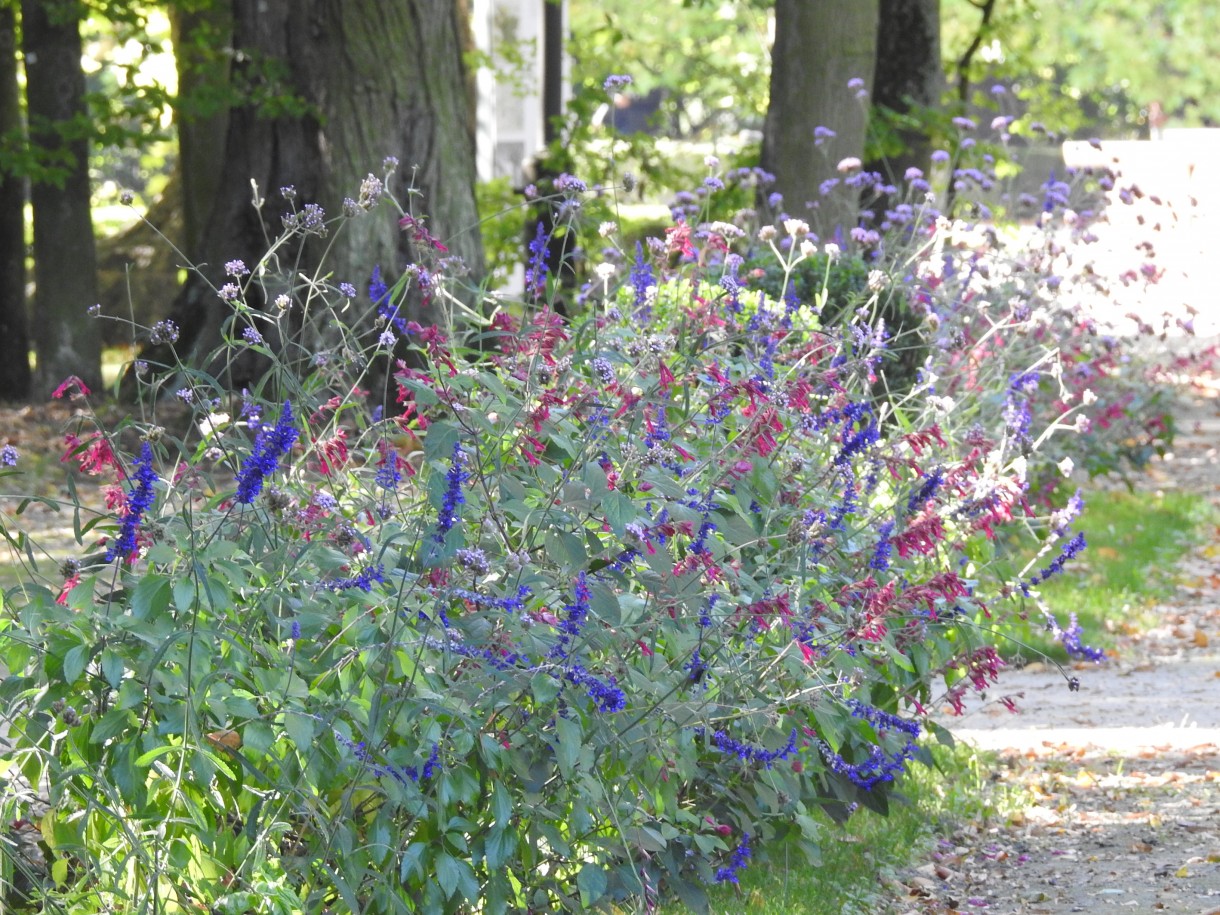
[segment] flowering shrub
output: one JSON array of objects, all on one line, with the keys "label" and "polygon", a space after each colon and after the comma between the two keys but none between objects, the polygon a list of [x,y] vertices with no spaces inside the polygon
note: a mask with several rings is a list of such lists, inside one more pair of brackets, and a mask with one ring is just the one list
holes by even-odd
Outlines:
[{"label": "flowering shrub", "polygon": [[[392,287],[374,270],[367,310],[381,314],[377,328],[342,327],[353,290],[316,276],[264,314],[244,305],[252,283],[293,290],[272,264],[230,263],[228,346],[261,354],[269,368],[258,387],[235,393],[188,367],[144,367],[145,419],[120,429],[74,430],[64,459],[112,480],[106,513],[76,527],[85,552],[55,575],[29,550],[28,581],[4,595],[4,698],[13,749],[6,818],[36,818],[49,856],[41,896],[80,910],[244,912],[550,910],[673,893],[700,907],[705,884],[730,881],[775,838],[794,835],[813,852],[821,837],[814,810],[845,818],[859,803],[884,811],[892,782],[921,751],[922,716],[943,685],[951,705],[994,683],[1002,662],[974,620],[1024,612],[1026,598],[1084,544],[1070,532],[1080,501],[1040,507],[1028,485],[1060,460],[1046,434],[1085,407],[1084,382],[1109,376],[1081,374],[1055,323],[1017,313],[1041,288],[1011,276],[991,309],[999,262],[917,207],[909,207],[893,255],[862,249],[872,271],[851,305],[823,314],[832,262],[796,219],[758,233],[683,222],[601,271],[585,293],[586,317],[565,321],[546,306],[545,237],[535,240],[526,307],[494,314],[466,345],[455,321],[427,327],[400,318],[397,308],[425,276],[431,293],[449,281],[441,263],[409,267]],[[265,339],[288,339],[305,296],[315,323],[323,299],[359,359],[284,359]],[[908,388],[878,397],[876,381],[892,339],[879,315],[897,296],[921,322],[903,328],[927,356]],[[158,369],[178,369],[191,428],[163,430]],[[793,272],[817,254],[824,278],[810,301],[792,293]],[[780,288],[752,285],[741,264],[771,254]],[[399,335],[411,338],[415,360],[389,362]],[[1072,626],[1052,624],[1066,644],[1091,657]],[[145,333],[172,343],[177,330],[164,321]],[[57,394],[86,399],[90,393],[73,378]],[[19,457],[4,450],[2,476],[20,473]],[[391,388],[366,390],[380,364]],[[998,561],[996,531],[1011,532]]]}]

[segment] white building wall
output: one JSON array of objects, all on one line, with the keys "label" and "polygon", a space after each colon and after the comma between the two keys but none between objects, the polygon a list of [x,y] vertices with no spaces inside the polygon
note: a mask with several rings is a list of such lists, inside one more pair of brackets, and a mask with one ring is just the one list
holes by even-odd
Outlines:
[{"label": "white building wall", "polygon": [[523,164],[543,147],[544,128],[542,92],[543,76],[543,11],[545,0],[474,0],[472,7],[474,35],[477,47],[491,60],[491,66],[481,66],[478,73],[477,156],[479,179],[484,180],[507,176],[518,187],[524,184]]}]

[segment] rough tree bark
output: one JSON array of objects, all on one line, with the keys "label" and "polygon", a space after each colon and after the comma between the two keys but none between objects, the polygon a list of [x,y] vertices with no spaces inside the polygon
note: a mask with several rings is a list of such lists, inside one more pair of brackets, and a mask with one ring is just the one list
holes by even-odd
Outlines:
[{"label": "rough tree bark", "polygon": [[[918,109],[934,109],[939,107],[947,86],[941,55],[940,30],[940,0],[881,0],[872,102],[901,116]],[[900,184],[908,167],[913,166],[926,170],[931,147],[928,129],[910,126],[898,129],[898,138],[902,143],[902,150],[873,166],[884,173],[891,183]]]},{"label": "rough tree bark", "polygon": [[[825,197],[819,192],[823,181],[839,176],[835,166],[846,157],[862,158],[867,124],[868,100],[847,87],[850,80],[859,78],[868,90],[873,77],[880,0],[777,0],[775,10],[776,39],[773,47],[769,106],[764,128],[762,167],[776,176],[775,190],[784,195],[783,209],[791,216],[805,218],[820,236],[828,239],[837,227],[850,228],[855,222],[858,193],[841,185]],[[814,129],[819,125],[835,130],[835,136],[816,147]]]},{"label": "rough tree bark", "polygon": [[0,400],[20,400],[29,396],[31,383],[28,328],[25,298],[24,180],[11,172],[3,166],[3,150],[19,146],[24,142],[20,108],[18,79],[15,12],[11,6],[0,6]]},{"label": "rough tree bark", "polygon": [[30,142],[54,165],[54,174],[31,182],[30,198],[33,207],[35,276],[34,335],[37,357],[36,385],[46,393],[67,375],[76,375],[92,386],[101,386],[101,338],[86,312],[96,301],[96,259],[91,210],[87,136],[91,132],[85,105],[85,80],[81,69],[82,45],[79,33],[80,4],[74,0],[21,0],[21,15]]},{"label": "rough tree bark", "polygon": [[[239,258],[252,265],[267,248],[264,226],[274,236],[289,205],[278,189],[293,185],[297,204],[319,203],[330,218],[341,213],[343,197],[356,198],[364,176],[379,173],[387,155],[401,162],[395,181],[399,198],[416,215],[426,215],[428,228],[479,275],[482,270],[482,248],[474,193],[475,167],[472,103],[462,53],[469,22],[464,3],[451,0],[401,0],[390,5],[379,0],[231,0],[235,58],[231,80],[245,100],[230,111],[215,198],[197,250],[202,273],[215,287],[225,282],[223,263]],[[336,238],[311,239],[302,251],[285,252],[284,262],[300,257],[299,271],[309,271],[325,247],[326,268],[335,284],[344,280],[362,289],[376,264],[391,279],[417,256],[391,208],[385,206],[347,220]],[[193,279],[181,291],[172,311],[183,333],[177,351],[205,365],[230,311],[205,282]],[[252,180],[266,201],[261,213],[252,208]],[[188,184],[199,176],[190,171],[183,175]],[[408,182],[415,190],[404,200]],[[429,322],[427,313],[412,318]]]}]

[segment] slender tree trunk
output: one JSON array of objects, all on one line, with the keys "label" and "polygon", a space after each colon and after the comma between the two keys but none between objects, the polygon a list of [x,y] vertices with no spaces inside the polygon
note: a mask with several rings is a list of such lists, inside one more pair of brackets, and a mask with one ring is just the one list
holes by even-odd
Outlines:
[{"label": "slender tree trunk", "polygon": [[[855,224],[858,193],[840,182],[830,193],[822,194],[823,181],[841,177],[836,167],[843,158],[863,156],[868,104],[867,92],[873,79],[879,0],[777,0],[775,11],[776,40],[773,47],[769,106],[764,128],[762,167],[776,176],[775,189],[783,195],[783,209],[791,216],[806,219],[820,236],[827,239],[840,227],[845,231]],[[815,128],[821,126],[833,130],[835,135],[815,146]],[[853,78],[864,81],[861,91],[847,88]]]},{"label": "slender tree trunk", "polygon": [[[380,176],[386,156],[401,162],[393,183],[397,198],[417,216],[426,216],[428,230],[471,268],[475,282],[482,271],[482,248],[474,193],[475,163],[471,102],[462,53],[469,24],[462,4],[449,0],[232,0],[233,37],[239,54],[231,78],[247,101],[230,111],[214,201],[199,244],[202,273],[213,286],[224,284],[223,263],[238,258],[252,265],[267,248],[267,233],[278,234],[283,213],[308,203],[321,204],[329,218],[342,214],[344,198],[357,198],[362,180],[370,173]],[[411,236],[399,227],[397,211],[385,205],[347,219],[333,238],[311,240],[302,250],[282,251],[281,263],[297,263],[296,274],[311,272],[324,248],[332,283],[349,282],[362,291],[375,265],[391,280],[423,253],[413,249]],[[174,313],[183,333],[177,350],[205,363],[221,339],[221,327],[229,312],[206,281],[189,281],[175,304]],[[436,317],[417,303],[411,318],[427,324]],[[255,99],[296,100],[278,112]],[[265,201],[261,213],[252,207],[252,181]],[[295,203],[286,200],[279,189],[294,187]],[[188,184],[202,176],[193,171],[183,174]],[[363,295],[355,307],[373,312]]]},{"label": "slender tree trunk", "polygon": [[100,386],[101,338],[86,312],[96,301],[96,259],[91,213],[87,138],[91,127],[85,107],[85,80],[81,69],[82,45],[79,33],[80,5],[72,0],[22,0],[21,10],[30,142],[40,149],[53,172],[32,182],[30,196],[33,207],[35,275],[34,334],[38,360],[36,385],[47,392],[67,375],[76,375],[92,386]]},{"label": "slender tree trunk", "polygon": [[[940,30],[940,0],[880,0],[880,14],[877,37],[877,50],[873,92],[873,103],[901,115],[907,115],[914,111],[939,108],[947,86],[941,55]],[[914,166],[926,171],[932,146],[927,128],[903,128],[897,134],[903,145],[903,150],[874,165],[894,184],[900,183],[908,167]]]},{"label": "slender tree trunk", "polygon": [[231,88],[230,77],[230,56],[224,52],[233,42],[232,11],[229,0],[211,0],[204,4],[193,4],[188,7],[170,6],[170,15],[178,80],[178,90],[175,111],[178,145],[177,169],[184,180],[179,184],[183,217],[182,250],[193,260],[197,259],[212,205],[220,190],[220,168],[225,148]]},{"label": "slender tree trunk", "polygon": [[[25,249],[24,226],[25,187],[23,178],[0,169],[0,400],[19,400],[29,396],[31,383],[28,329],[25,298]],[[24,140],[19,97],[15,17],[14,8],[0,5],[0,149],[23,145]]]}]

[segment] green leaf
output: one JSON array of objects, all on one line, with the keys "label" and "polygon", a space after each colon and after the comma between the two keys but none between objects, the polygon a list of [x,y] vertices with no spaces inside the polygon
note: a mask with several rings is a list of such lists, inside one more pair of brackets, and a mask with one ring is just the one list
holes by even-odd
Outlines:
[{"label": "green leaf", "polygon": [[188,613],[195,606],[196,592],[196,585],[192,578],[182,578],[172,584],[173,603],[181,613]]},{"label": "green leaf", "polygon": [[87,661],[89,646],[81,644],[75,646],[65,654],[63,662],[63,675],[64,683],[70,686],[76,684],[83,672]]},{"label": "green leaf", "polygon": [[579,723],[567,718],[556,718],[556,756],[560,771],[566,780],[570,778],[579,761],[582,746],[583,732]]},{"label": "green leaf", "polygon": [[586,908],[590,907],[605,895],[608,883],[606,873],[602,867],[588,862],[581,869],[577,876],[577,885],[580,892],[582,906]]},{"label": "green leaf", "polygon": [[272,727],[264,721],[249,721],[244,727],[242,731],[243,746],[253,756],[262,755],[270,748],[275,739]]},{"label": "green leaf", "polygon": [[295,745],[298,751],[306,754],[312,746],[315,730],[315,721],[310,717],[301,713],[288,711],[284,716],[284,724],[289,737]]},{"label": "green leaf", "polygon": [[413,842],[403,853],[399,869],[401,882],[408,883],[412,876],[420,877],[424,876],[423,857],[428,848],[427,842]]},{"label": "green leaf", "polygon": [[509,858],[517,844],[515,833],[507,828],[495,828],[488,833],[484,841],[484,863],[489,872],[498,870]]},{"label": "green leaf", "polygon": [[426,460],[430,463],[439,462],[447,466],[452,460],[454,447],[461,439],[462,432],[459,428],[448,422],[439,421],[433,423],[429,426],[423,442]]},{"label": "green leaf", "polygon": [[611,626],[618,626],[621,622],[619,599],[613,588],[602,582],[594,582],[590,587],[591,598],[590,607],[593,613],[604,622]]},{"label": "green leaf", "polygon": [[676,876],[670,884],[678,897],[683,904],[694,912],[703,915],[710,912],[710,903],[706,892],[702,886],[697,883]]},{"label": "green leaf", "polygon": [[116,708],[108,711],[95,724],[90,735],[90,743],[99,744],[104,742],[123,732],[133,721],[134,717],[129,710]]},{"label": "green leaf", "polygon": [[540,671],[531,678],[530,687],[536,701],[543,706],[550,705],[558,695],[560,690],[560,684],[555,677],[548,673]]},{"label": "green leaf", "polygon": [[939,743],[951,749],[956,746],[956,741],[951,731],[940,724],[929,719],[926,719],[924,724],[928,732],[936,738]]},{"label": "green leaf", "polygon": [[580,538],[570,532],[553,530],[546,537],[546,552],[552,560],[563,564],[566,571],[572,571],[584,568],[589,561],[583,544]]},{"label": "green leaf", "polygon": [[892,644],[888,640],[882,639],[879,643],[884,649],[897,666],[910,673],[915,673],[915,668],[911,661],[900,651]]},{"label": "green leaf", "polygon": [[135,588],[130,599],[130,606],[133,617],[142,620],[157,616],[167,608],[169,602],[170,590],[168,578],[158,575],[148,575],[141,580]]},{"label": "green leaf", "polygon": [[437,879],[446,896],[451,898],[457,891],[466,899],[473,902],[477,899],[479,891],[478,882],[471,867],[466,861],[460,860],[446,853],[441,853],[436,860],[436,873]]},{"label": "green leaf", "polygon": [[154,761],[158,758],[173,752],[182,750],[181,745],[174,744],[172,745],[162,745],[152,749],[142,754],[136,758],[134,763],[137,768],[146,768]]},{"label": "green leaf", "polygon": [[102,651],[100,662],[103,675],[110,686],[117,689],[121,684],[125,667],[123,658],[112,649],[107,648]]}]

